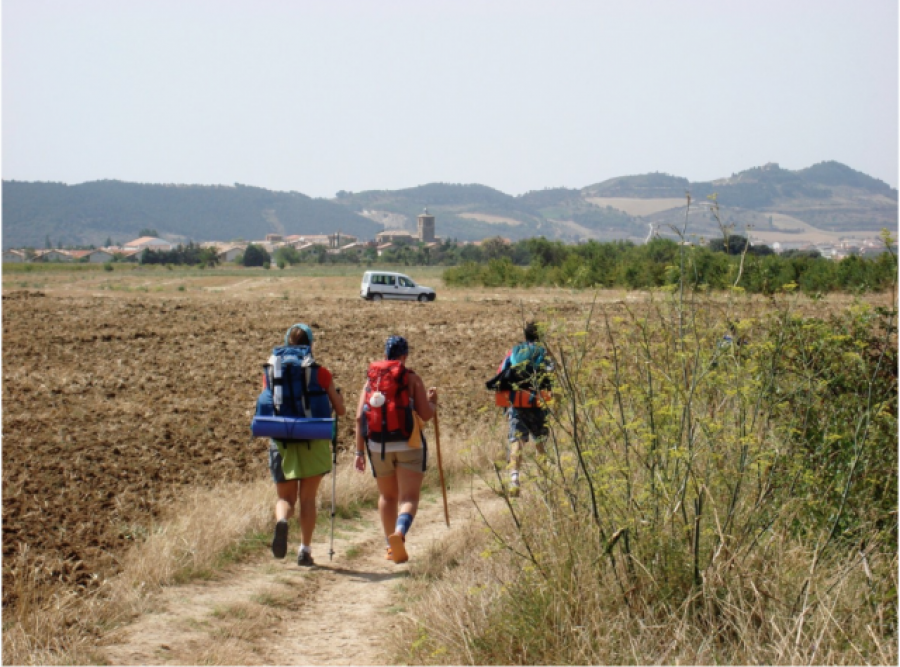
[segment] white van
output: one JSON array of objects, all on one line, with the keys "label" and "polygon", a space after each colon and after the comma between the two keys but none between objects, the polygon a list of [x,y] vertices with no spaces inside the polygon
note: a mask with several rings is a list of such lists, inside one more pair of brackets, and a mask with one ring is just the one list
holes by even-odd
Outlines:
[{"label": "white van", "polygon": [[373,301],[379,301],[383,299],[433,301],[436,297],[435,291],[429,287],[418,285],[410,278],[404,274],[384,271],[366,271],[363,276],[360,293],[361,298]]}]

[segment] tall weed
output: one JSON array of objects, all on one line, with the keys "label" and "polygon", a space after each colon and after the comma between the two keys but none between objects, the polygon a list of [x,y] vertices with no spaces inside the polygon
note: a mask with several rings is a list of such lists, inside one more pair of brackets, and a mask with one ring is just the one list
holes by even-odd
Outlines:
[{"label": "tall weed", "polygon": [[411,623],[400,633],[412,648],[404,658],[414,662],[538,664],[652,662],[894,662],[897,657],[896,571],[897,565],[897,372],[896,311],[856,304],[845,312],[815,318],[798,316],[790,288],[771,301],[753,300],[736,291],[723,301],[677,289],[655,294],[641,307],[622,304],[592,308],[579,326],[551,319],[545,339],[557,363],[557,387],[549,454],[531,459],[521,500],[508,499],[509,522],[491,526],[491,539],[442,583],[444,596],[454,580],[466,588],[450,614],[437,614],[434,593],[426,594]]}]

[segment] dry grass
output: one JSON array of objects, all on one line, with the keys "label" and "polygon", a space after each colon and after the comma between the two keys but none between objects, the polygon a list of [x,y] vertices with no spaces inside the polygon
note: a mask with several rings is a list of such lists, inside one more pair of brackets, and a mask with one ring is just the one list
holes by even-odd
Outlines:
[{"label": "dry grass", "polygon": [[[271,482],[260,482],[252,484],[223,484],[215,488],[188,490],[182,499],[163,511],[168,519],[161,522],[123,558],[119,575],[105,582],[92,594],[69,590],[50,594],[38,588],[24,571],[14,580],[21,586],[18,606],[5,615],[3,634],[3,664],[89,664],[95,661],[94,638],[99,631],[113,627],[153,607],[153,594],[162,587],[190,577],[201,576],[221,566],[223,557],[236,557],[248,537],[270,529],[273,501]],[[21,562],[29,562],[23,555]]]},{"label": "dry grass", "polygon": [[[897,589],[897,560],[873,557],[864,566],[856,554],[821,566],[805,598],[798,603],[793,594],[810,569],[812,550],[787,540],[776,539],[762,558],[742,563],[726,562],[706,573],[703,587],[686,603],[670,610],[643,598],[640,591],[629,591],[627,605],[613,576],[598,576],[586,553],[569,554],[575,562],[562,589],[556,587],[566,574],[553,570],[543,590],[533,577],[522,587],[523,561],[493,539],[493,530],[514,547],[521,547],[509,515],[491,517],[492,531],[472,531],[436,546],[424,561],[413,569],[408,591],[413,600],[390,642],[399,662],[425,664],[897,664],[896,634],[890,630],[895,602],[890,596],[880,598],[872,582],[879,578]],[[544,553],[544,564],[553,569],[552,558]],[[543,502],[532,496],[533,506]]]},{"label": "dry grass", "polygon": [[[103,583],[94,593],[86,595],[81,591],[45,592],[26,576],[17,576],[19,605],[4,617],[3,664],[89,664],[99,662],[95,641],[98,633],[155,609],[155,594],[162,587],[210,575],[225,563],[261,546],[260,534],[266,541],[271,527],[275,496],[271,481],[263,480],[250,484],[224,484],[212,489],[190,489],[178,503],[162,510],[165,518],[150,530],[148,535],[124,556],[119,575]],[[289,606],[296,595],[286,599],[283,591],[272,590],[269,596],[257,596],[256,603],[222,611],[216,631],[225,634],[199,653],[177,657],[186,664],[248,664],[260,661],[241,640],[245,634],[257,635],[266,625],[273,608]],[[336,502],[339,513],[353,513],[355,508],[375,504],[378,489],[368,470],[362,475],[353,468],[353,456],[341,454],[336,469]],[[442,462],[446,476],[454,477],[482,461],[478,454],[465,449],[452,439],[442,439]],[[320,486],[318,500],[320,512],[330,512],[332,487],[330,476]],[[426,485],[437,487],[439,481],[433,450]],[[20,563],[32,562],[24,553]],[[433,428],[427,431],[433,443]]]}]

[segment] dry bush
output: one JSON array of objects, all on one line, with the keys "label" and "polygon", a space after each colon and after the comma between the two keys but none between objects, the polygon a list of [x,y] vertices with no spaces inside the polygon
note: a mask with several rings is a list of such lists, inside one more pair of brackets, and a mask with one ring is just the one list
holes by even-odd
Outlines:
[{"label": "dry bush", "polygon": [[[821,564],[803,600],[796,600],[798,585],[808,575],[815,550],[774,534],[767,548],[754,558],[740,563],[725,559],[706,572],[703,586],[681,604],[662,605],[649,590],[623,590],[610,571],[597,571],[595,551],[588,545],[597,536],[583,524],[550,527],[528,539],[542,548],[534,552],[536,564],[524,565],[525,542],[508,515],[490,519],[498,540],[487,531],[471,531],[467,538],[438,545],[424,562],[412,570],[408,591],[415,600],[392,637],[391,648],[399,661],[422,664],[897,664],[894,600],[883,592],[897,585],[897,560],[869,554],[865,567],[859,554]],[[520,518],[547,509],[533,485],[516,505]]]},{"label": "dry bush", "polygon": [[425,587],[396,643],[399,658],[416,663],[445,664],[794,663],[895,663],[897,656],[896,450],[896,331],[894,314],[857,305],[828,319],[797,316],[802,300],[785,297],[768,306],[757,300],[714,302],[652,299],[643,307],[589,313],[583,326],[554,321],[549,341],[560,368],[550,458],[531,458],[521,498],[508,504],[508,519],[492,527],[492,538],[439,580]]}]

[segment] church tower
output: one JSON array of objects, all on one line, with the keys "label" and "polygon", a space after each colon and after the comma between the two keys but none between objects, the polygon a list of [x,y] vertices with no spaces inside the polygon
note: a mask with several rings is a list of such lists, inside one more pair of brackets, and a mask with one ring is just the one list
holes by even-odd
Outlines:
[{"label": "church tower", "polygon": [[421,215],[418,216],[418,241],[426,243],[430,243],[435,241],[435,217],[429,214],[426,207]]}]

